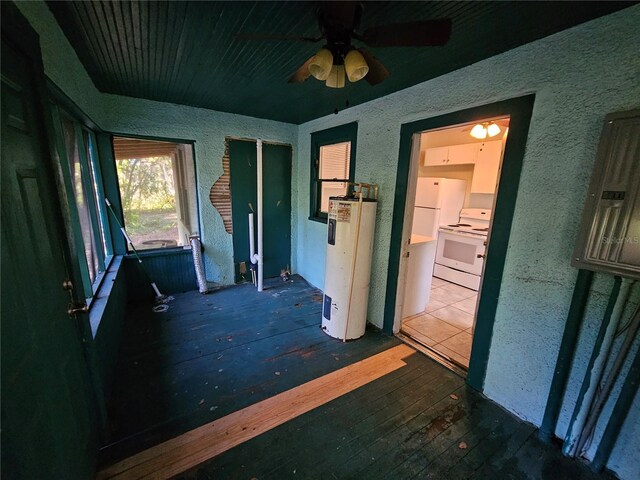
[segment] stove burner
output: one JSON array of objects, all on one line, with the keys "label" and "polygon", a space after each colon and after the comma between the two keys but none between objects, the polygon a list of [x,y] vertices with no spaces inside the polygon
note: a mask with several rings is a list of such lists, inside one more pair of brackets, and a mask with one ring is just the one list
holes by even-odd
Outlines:
[{"label": "stove burner", "polygon": [[459,223],[457,224],[453,224],[447,225],[450,227],[471,227],[471,225],[469,224]]},{"label": "stove burner", "polygon": [[486,228],[473,228],[474,231],[487,231],[488,233],[488,227],[484,227]]}]

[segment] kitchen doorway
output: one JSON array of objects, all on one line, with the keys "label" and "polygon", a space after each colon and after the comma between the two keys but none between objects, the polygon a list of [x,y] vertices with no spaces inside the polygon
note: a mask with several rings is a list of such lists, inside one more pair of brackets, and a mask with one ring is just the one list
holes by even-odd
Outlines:
[{"label": "kitchen doorway", "polygon": [[413,148],[407,193],[404,222],[410,226],[406,241],[406,271],[402,301],[400,333],[421,346],[430,356],[461,372],[466,372],[469,366],[478,298],[483,272],[493,209],[499,181],[500,168],[509,128],[509,117],[490,118],[414,133],[412,142]]},{"label": "kitchen doorway", "polygon": [[[383,328],[388,333],[398,335],[461,374],[466,374],[466,382],[478,391],[483,389],[496,312],[525,149],[535,96],[527,95],[520,97],[416,121],[402,125],[390,246]],[[469,234],[469,238],[476,240],[475,245],[450,239],[446,242],[418,238],[412,241],[414,216],[420,221],[426,214],[415,215],[420,168],[425,169],[441,165],[437,178],[451,185],[423,186],[421,191],[435,188],[441,192],[456,192],[456,180],[465,180],[465,195],[456,220],[443,225],[451,229],[445,234]],[[472,204],[469,180],[473,183],[473,170],[466,172],[467,178],[449,178],[452,170],[469,163],[464,159],[472,148],[462,143],[427,145],[434,150],[427,152],[421,135],[456,128],[470,136],[476,124],[481,124],[474,133],[482,129],[486,131],[485,143],[494,140],[489,134],[489,127],[496,133],[495,123],[500,129],[496,136],[502,141],[501,162],[498,167],[495,192],[483,193],[479,184],[490,185],[489,176],[476,178],[474,187],[480,196]],[[454,308],[470,316],[439,318],[456,329],[451,336],[417,340],[401,332],[403,320],[411,316],[404,310],[406,285],[415,284],[417,277],[430,275],[432,280],[427,291],[423,315],[428,319],[427,305],[439,307],[441,317]],[[468,361],[464,362],[450,353],[443,355],[432,350],[435,345],[452,346],[457,335],[456,342],[465,337],[467,352],[471,343]],[[438,280],[433,282],[439,248],[440,254]],[[442,193],[437,194],[441,208],[450,207],[452,202],[442,203]],[[418,254],[412,251],[420,247],[421,243],[428,253]],[[431,226],[437,225],[437,237],[442,233],[440,219]],[[486,227],[486,240],[477,241]],[[434,237],[418,230],[417,235]],[[506,140],[500,137],[508,127]],[[429,321],[424,321],[422,327],[429,328]],[[451,145],[458,145],[448,155]],[[464,269],[460,268],[462,262],[468,264]],[[439,298],[442,304],[433,304]]]}]

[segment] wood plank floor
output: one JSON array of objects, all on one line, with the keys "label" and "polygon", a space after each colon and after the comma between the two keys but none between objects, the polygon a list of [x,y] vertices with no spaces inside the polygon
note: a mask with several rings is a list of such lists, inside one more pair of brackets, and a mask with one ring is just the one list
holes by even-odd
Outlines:
[{"label": "wood plank floor", "polygon": [[266,280],[266,291],[259,293],[250,285],[241,285],[223,289],[208,295],[191,292],[177,295],[168,312],[159,314],[151,312],[149,304],[143,304],[130,310],[123,333],[123,342],[109,409],[110,430],[108,442],[101,451],[100,465],[108,465],[217,419],[397,345],[400,341],[371,330],[359,341],[344,343],[331,338],[321,331],[321,292],[310,286],[299,276],[293,276],[291,282],[285,284],[280,279]]},{"label": "wood plank floor", "polygon": [[[340,375],[340,370],[398,346],[398,340],[370,330],[361,341],[343,343],[330,338],[320,331],[321,294],[294,275],[292,283],[270,282],[268,291],[259,294],[250,286],[232,287],[205,297],[193,292],[178,296],[167,314],[151,314],[147,305],[134,310],[128,318],[116,389],[111,407],[112,444],[102,451],[105,466],[175,437],[190,441],[207,428],[221,422],[231,430],[240,426],[249,412],[268,424],[272,420],[259,414],[260,406],[279,402],[290,391],[318,381],[325,386],[323,376]],[[543,445],[538,441],[533,428],[465,386],[463,379],[420,353],[403,358],[403,366],[392,369],[352,390],[319,393],[317,407],[310,410],[302,409],[282,423],[270,424],[264,432],[215,451],[217,455],[174,477],[185,480],[222,479],[410,479],[599,479],[612,477],[595,474],[579,462],[563,457],[556,445]],[[205,436],[190,447],[196,455],[204,442],[215,450],[218,437]],[[165,478],[159,473],[148,471],[150,478]],[[175,474],[190,464],[176,465]],[[141,478],[136,472],[125,478]],[[175,447],[177,440],[165,443]]]},{"label": "wood plank floor", "polygon": [[406,345],[399,345],[286,391],[221,418],[126,459],[101,471],[97,479],[115,478],[119,479],[146,478],[167,479],[205,461],[339,397],[405,366],[405,358],[418,352]]}]

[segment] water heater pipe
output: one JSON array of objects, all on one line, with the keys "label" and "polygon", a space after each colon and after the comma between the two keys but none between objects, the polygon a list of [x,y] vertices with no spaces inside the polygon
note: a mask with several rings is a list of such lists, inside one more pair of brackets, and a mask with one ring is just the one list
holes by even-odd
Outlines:
[{"label": "water heater pipe", "polygon": [[258,268],[258,282],[257,290],[262,293],[263,289],[263,147],[263,143],[261,139],[257,139],[256,145],[257,149],[257,200],[258,218],[257,222],[258,234],[257,256]]},{"label": "water heater pipe", "polygon": [[255,248],[254,229],[253,213],[248,213],[249,229],[249,238],[250,260],[253,265],[258,264],[258,256],[255,252]]},{"label": "water heater pipe", "polygon": [[[354,242],[353,257],[352,256],[351,272],[349,288],[348,304],[347,315],[345,325],[345,334],[344,332],[343,342],[346,342],[351,310],[353,288],[355,273],[358,250],[360,230],[362,213],[363,197],[362,186],[359,193],[358,212],[358,222],[356,226],[356,230]],[[369,299],[365,299],[366,302]]]}]

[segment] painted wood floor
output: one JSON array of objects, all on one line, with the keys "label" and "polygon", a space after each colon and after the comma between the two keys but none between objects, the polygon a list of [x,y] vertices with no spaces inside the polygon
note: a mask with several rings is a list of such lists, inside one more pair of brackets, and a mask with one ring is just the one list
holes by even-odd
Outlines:
[{"label": "painted wood floor", "polygon": [[195,428],[397,345],[400,341],[371,330],[359,341],[344,343],[331,338],[320,330],[322,292],[310,286],[300,277],[294,275],[286,285],[279,278],[265,281],[266,290],[260,294],[250,285],[241,285],[223,289],[208,295],[200,295],[197,291],[176,295],[167,313],[152,313],[149,304],[142,304],[130,310],[124,328],[119,360],[109,407],[110,432],[107,444],[101,451],[100,465],[108,465]]},{"label": "painted wood floor", "polygon": [[[533,426],[525,424],[467,387],[462,379],[440,365],[379,332],[370,331],[362,340],[344,343],[331,339],[320,331],[320,294],[295,275],[292,283],[270,282],[270,290],[259,295],[251,286],[232,287],[204,297],[194,292],[177,296],[168,315],[148,314],[148,306],[133,311],[128,322],[117,388],[112,405],[112,438],[117,441],[102,453],[107,464],[189,431],[164,445],[160,457],[154,448],[138,456],[154,455],[165,460],[168,472],[179,473],[184,468],[171,469],[171,452],[179,443],[187,453],[196,454],[207,445],[216,456],[199,464],[191,460],[182,464],[189,469],[174,477],[185,480],[204,479],[360,478],[499,479],[591,479],[612,477],[596,475],[580,463],[563,457],[557,447],[538,443]],[[243,422],[264,427],[254,435],[243,436]],[[265,410],[285,417],[276,422]],[[150,470],[148,478],[167,478]],[[242,439],[223,440],[227,432]],[[353,376],[352,385],[347,389],[343,382]],[[376,364],[384,372],[375,376]],[[142,478],[134,473],[123,478]],[[217,434],[220,441],[206,438]]]}]

